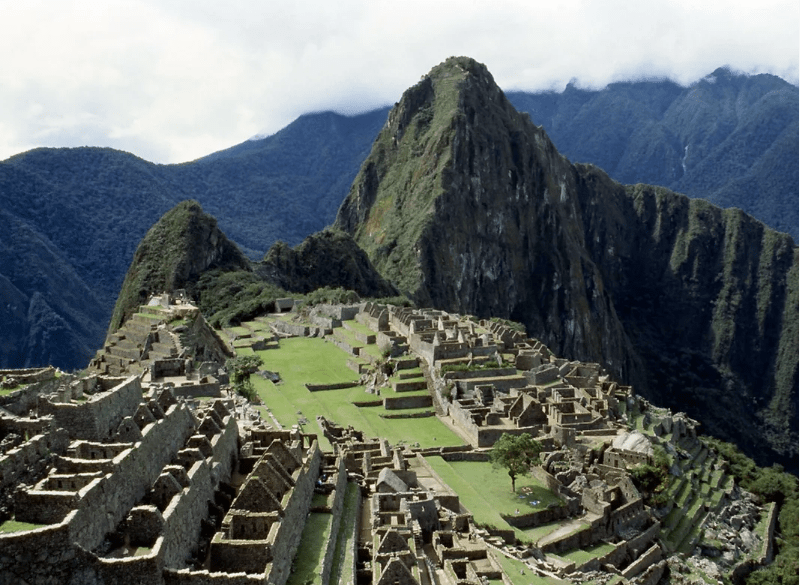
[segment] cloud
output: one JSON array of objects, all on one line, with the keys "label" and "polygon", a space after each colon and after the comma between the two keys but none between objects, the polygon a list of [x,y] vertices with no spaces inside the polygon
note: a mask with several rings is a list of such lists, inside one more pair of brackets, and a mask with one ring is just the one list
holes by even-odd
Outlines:
[{"label": "cloud", "polygon": [[255,134],[274,132],[305,112],[332,109],[345,113],[357,113],[394,102],[430,68],[451,55],[469,55],[485,63],[503,88],[531,90],[561,89],[573,78],[583,87],[601,87],[615,80],[665,76],[687,85],[725,64],[743,72],[771,72],[797,84],[800,11],[796,3],[776,0],[761,3],[664,1],[648,2],[569,0],[553,4],[524,0],[405,2],[342,0],[336,3],[303,1],[239,2],[159,0],[56,1],[28,0],[23,3],[4,2],[0,33],[0,50],[5,57],[0,74],[0,159],[35,146],[112,146],[157,162],[183,162],[235,144]]}]

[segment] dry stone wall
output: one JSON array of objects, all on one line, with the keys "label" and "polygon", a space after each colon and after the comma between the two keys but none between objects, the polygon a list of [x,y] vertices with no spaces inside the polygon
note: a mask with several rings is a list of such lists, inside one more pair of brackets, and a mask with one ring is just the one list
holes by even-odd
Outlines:
[{"label": "dry stone wall", "polygon": [[273,549],[273,560],[266,580],[273,585],[284,585],[290,574],[292,562],[305,525],[305,520],[314,491],[314,486],[319,476],[321,456],[321,452],[315,440],[307,458],[293,476],[295,484],[284,510],[284,515],[279,525],[278,532]]},{"label": "dry stone wall", "polygon": [[142,387],[138,377],[132,376],[111,390],[89,397],[85,403],[64,403],[52,402],[50,398],[39,396],[39,416],[52,415],[56,426],[66,429],[72,438],[100,441],[107,439],[117,428],[124,418],[135,414],[142,399]]}]

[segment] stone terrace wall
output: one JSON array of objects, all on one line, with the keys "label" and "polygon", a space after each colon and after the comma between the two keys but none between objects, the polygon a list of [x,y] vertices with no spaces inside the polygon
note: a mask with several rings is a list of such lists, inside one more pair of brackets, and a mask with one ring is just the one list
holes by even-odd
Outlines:
[{"label": "stone terrace wall", "polygon": [[526,514],[516,515],[500,515],[509,525],[518,528],[527,528],[539,526],[547,523],[557,521],[570,516],[570,510],[568,506],[564,505],[540,510]]},{"label": "stone terrace wall", "polygon": [[[162,565],[158,551],[163,539],[159,540],[148,555],[124,558],[99,558],[89,553],[84,553],[87,558],[86,562],[80,573],[80,578],[85,582],[91,583],[96,582],[108,584],[115,583],[135,583],[139,585],[159,585],[163,584],[162,573]],[[96,581],[89,578],[90,573],[94,573]]]},{"label": "stone terrace wall", "polygon": [[335,552],[338,532],[341,522],[341,515],[346,494],[347,488],[347,474],[345,466],[345,461],[343,457],[337,457],[338,464],[337,475],[335,482],[334,499],[331,509],[332,518],[331,535],[327,542],[320,573],[322,584],[328,583],[332,566],[333,556]]},{"label": "stone terrace wall", "polygon": [[383,405],[386,410],[397,410],[433,407],[432,397],[428,394],[425,395],[410,396],[385,397],[383,400]]},{"label": "stone terrace wall", "polygon": [[201,521],[208,515],[208,501],[213,501],[215,490],[221,479],[228,479],[231,471],[231,461],[237,450],[238,429],[235,419],[231,416],[227,416],[223,432],[212,439],[213,456],[208,459],[196,462],[189,471],[190,487],[177,497],[173,498],[164,513],[164,531],[163,562],[166,567],[183,568],[185,560],[198,539]]},{"label": "stone terrace wall", "polygon": [[16,389],[4,396],[0,396],[0,407],[17,416],[22,416],[38,404],[38,398],[40,394],[47,394],[55,391],[62,379],[51,377],[42,381],[38,381],[22,388]]},{"label": "stone terrace wall", "polygon": [[273,328],[280,333],[291,335],[291,336],[304,337],[309,335],[310,329],[309,325],[301,325],[278,320],[272,324]]},{"label": "stone terrace wall", "polygon": [[82,499],[77,513],[70,525],[71,540],[90,550],[98,546],[108,532],[112,532],[133,506],[144,497],[146,492],[157,478],[164,466],[168,464],[193,432],[196,422],[190,410],[185,405],[172,405],[163,419],[150,424],[143,429],[143,439],[120,463],[116,472],[103,478],[97,488],[92,490]]},{"label": "stone terrace wall", "polygon": [[4,534],[0,533],[0,583],[68,583],[76,564],[75,553],[71,546],[68,523],[76,512],[72,512],[62,523],[25,532]]},{"label": "stone terrace wall", "polygon": [[64,429],[57,429],[34,437],[28,441],[0,456],[0,488],[4,488],[15,483],[19,475],[33,467],[37,461],[49,453],[64,453],[69,444],[69,435]]},{"label": "stone terrace wall", "polygon": [[72,438],[99,441],[105,440],[116,430],[122,419],[135,414],[142,399],[142,390],[139,378],[132,376],[107,392],[92,396],[84,403],[54,403],[42,395],[39,399],[39,416],[52,415],[56,426],[67,429]]},{"label": "stone terrace wall", "polygon": [[217,380],[213,382],[200,382],[189,384],[184,384],[179,386],[175,386],[173,392],[176,397],[190,398],[205,397],[223,397],[220,384]]},{"label": "stone terrace wall", "polygon": [[303,464],[294,474],[295,486],[284,509],[284,516],[279,525],[273,549],[273,560],[269,568],[267,579],[272,585],[284,585],[290,574],[291,566],[305,526],[306,517],[313,494],[315,483],[319,475],[320,468],[321,454],[318,444],[315,440],[309,451],[309,455]]},{"label": "stone terrace wall", "polygon": [[206,570],[200,571],[194,571],[187,569],[178,570],[170,569],[165,569],[163,573],[163,579],[164,585],[264,585],[265,581],[264,577],[260,575],[241,573],[224,573],[210,572]]}]

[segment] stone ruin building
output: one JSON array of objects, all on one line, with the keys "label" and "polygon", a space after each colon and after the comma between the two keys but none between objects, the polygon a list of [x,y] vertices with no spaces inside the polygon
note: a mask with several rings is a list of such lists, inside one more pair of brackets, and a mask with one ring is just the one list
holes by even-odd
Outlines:
[{"label": "stone ruin building", "polygon": [[[15,532],[0,532],[0,583],[285,584],[310,515],[330,514],[332,533],[352,531],[339,582],[361,585],[481,585],[496,579],[512,585],[499,562],[503,555],[521,561],[531,574],[560,583],[619,577],[625,582],[653,585],[665,575],[671,553],[694,549],[705,529],[722,535],[733,522],[752,526],[760,511],[730,482],[715,454],[698,441],[695,421],[657,409],[611,379],[599,365],[558,359],[540,342],[499,323],[434,311],[376,305],[320,306],[296,321],[270,320],[268,328],[226,342],[183,297],[157,296],[108,340],[82,377],[45,369],[0,371],[0,508],[0,524],[10,518],[27,526]],[[349,365],[362,375],[369,391],[380,395],[380,359],[364,347],[381,345],[397,373],[421,367],[423,378],[397,377],[394,392],[428,389],[426,396],[385,397],[378,403],[399,408],[431,407],[439,418],[465,440],[461,447],[424,448],[391,444],[321,417],[316,422],[334,451],[322,451],[316,435],[259,418],[245,400],[228,392],[222,364],[239,343],[265,348],[287,335],[325,336],[351,355]],[[542,464],[531,471],[563,504],[505,517],[508,527],[477,527],[468,509],[425,459],[436,454],[447,460],[488,461],[490,447],[504,433],[528,433],[543,445]],[[654,459],[656,447],[674,456],[674,497],[661,510],[648,506],[627,471]],[[566,527],[522,546],[513,531],[556,522]],[[561,552],[605,544],[610,552],[583,562],[565,560]],[[331,582],[337,538],[327,541],[318,574],[324,584]],[[762,547],[761,562],[770,556],[774,511],[762,539],[751,533],[751,548]],[[695,492],[721,495],[695,504]],[[280,306],[296,311],[296,303],[287,301]]]}]

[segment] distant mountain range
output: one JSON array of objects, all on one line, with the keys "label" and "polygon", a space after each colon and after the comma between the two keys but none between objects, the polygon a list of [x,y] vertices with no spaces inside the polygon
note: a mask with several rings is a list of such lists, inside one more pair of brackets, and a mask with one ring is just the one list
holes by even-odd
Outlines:
[{"label": "distant mountain range", "polygon": [[[245,143],[181,165],[155,165],[127,153],[101,148],[37,149],[0,161],[0,323],[0,367],[19,367],[51,363],[70,369],[83,367],[102,342],[124,276],[139,241],[160,216],[183,199],[195,199],[217,219],[222,230],[252,258],[260,258],[277,239],[293,245],[331,223],[388,115],[388,108],[353,117],[327,113],[304,115],[273,136]],[[727,206],[737,206],[797,239],[798,195],[798,88],[770,75],[742,76],[721,69],[687,89],[667,81],[614,84],[601,91],[584,91],[570,86],[562,93],[529,94],[509,93],[509,100],[548,132],[557,148],[571,160],[596,163],[619,181],[656,183]]]}]

